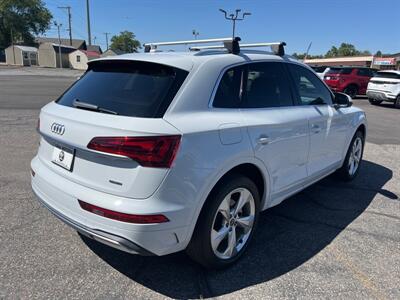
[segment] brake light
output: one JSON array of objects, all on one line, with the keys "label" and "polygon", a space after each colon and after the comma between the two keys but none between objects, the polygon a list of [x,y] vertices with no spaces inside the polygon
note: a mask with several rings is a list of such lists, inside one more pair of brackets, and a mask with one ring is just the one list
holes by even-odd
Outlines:
[{"label": "brake light", "polygon": [[103,217],[120,221],[130,223],[144,224],[161,223],[168,222],[169,220],[167,217],[161,214],[151,215],[138,215],[122,213],[110,210],[103,208],[90,204],[78,199],[81,208],[87,211]]},{"label": "brake light", "polygon": [[141,165],[147,167],[170,168],[173,162],[179,147],[181,136],[179,135],[171,135],[173,136],[127,137],[94,137],[89,143],[87,147],[92,150],[129,157],[137,162]]}]

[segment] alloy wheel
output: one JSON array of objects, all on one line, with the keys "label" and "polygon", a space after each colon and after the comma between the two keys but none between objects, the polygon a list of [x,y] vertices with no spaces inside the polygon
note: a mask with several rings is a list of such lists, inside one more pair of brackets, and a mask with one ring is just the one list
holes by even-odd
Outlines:
[{"label": "alloy wheel", "polygon": [[229,193],[223,200],[218,208],[214,218],[210,236],[212,249],[216,256],[221,259],[229,259],[235,256],[246,244],[253,229],[255,218],[255,201],[253,196],[249,190],[245,188],[237,188]]},{"label": "alloy wheel", "polygon": [[350,176],[353,176],[356,172],[359,166],[362,154],[362,149],[363,145],[361,137],[357,137],[354,141],[350,155],[348,165],[348,171]]}]

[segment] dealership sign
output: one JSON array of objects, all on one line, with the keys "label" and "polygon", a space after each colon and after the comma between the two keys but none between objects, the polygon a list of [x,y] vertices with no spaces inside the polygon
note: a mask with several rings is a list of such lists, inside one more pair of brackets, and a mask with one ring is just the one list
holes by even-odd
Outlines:
[{"label": "dealership sign", "polygon": [[396,65],[396,58],[389,58],[379,57],[375,57],[373,61],[373,64],[376,65]]}]

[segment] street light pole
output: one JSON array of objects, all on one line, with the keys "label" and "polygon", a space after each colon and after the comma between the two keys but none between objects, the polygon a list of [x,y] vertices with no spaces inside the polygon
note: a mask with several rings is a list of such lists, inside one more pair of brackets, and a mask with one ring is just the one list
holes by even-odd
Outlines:
[{"label": "street light pole", "polygon": [[62,63],[61,47],[60,29],[60,27],[63,25],[61,24],[56,23],[58,22],[54,22],[54,25],[57,26],[58,32],[59,49],[59,60],[60,68],[63,68]]},{"label": "street light pole", "polygon": [[224,15],[225,19],[232,21],[233,25],[232,34],[232,39],[236,38],[235,37],[236,21],[240,21],[244,20],[245,16],[249,16],[252,14],[248,12],[243,13],[241,17],[239,17],[239,13],[241,12],[241,9],[236,9],[234,15],[233,13],[228,15],[228,14],[225,10],[221,9],[218,10],[225,14]]}]

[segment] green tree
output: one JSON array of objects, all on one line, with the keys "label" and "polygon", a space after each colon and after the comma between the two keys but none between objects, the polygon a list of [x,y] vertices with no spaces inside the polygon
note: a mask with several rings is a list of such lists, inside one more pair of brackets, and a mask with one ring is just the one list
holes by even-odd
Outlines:
[{"label": "green tree", "polygon": [[382,53],[379,49],[375,54],[376,57],[382,57]]},{"label": "green tree", "polygon": [[140,43],[136,38],[133,32],[128,31],[124,31],[117,35],[116,35],[111,38],[111,42],[110,49],[115,50],[120,50],[126,53],[130,53],[137,52],[141,48],[141,44]]},{"label": "green tree", "polygon": [[331,48],[325,55],[326,58],[337,57],[356,56],[363,55],[371,55],[371,54],[368,50],[364,50],[364,51],[357,50],[355,46],[349,43],[340,43],[342,44],[338,48],[334,46],[331,47]]},{"label": "green tree", "polygon": [[[49,28],[52,17],[50,12],[41,0],[0,0],[0,47],[7,47],[14,42],[22,42],[26,44],[34,44],[34,35],[42,34]],[[11,35],[13,35],[13,39],[12,41]]]}]

